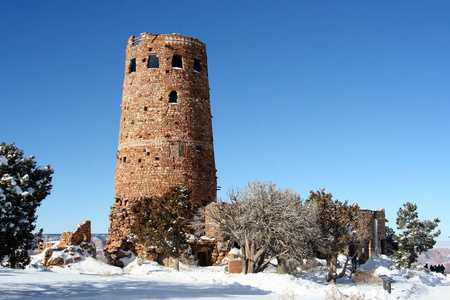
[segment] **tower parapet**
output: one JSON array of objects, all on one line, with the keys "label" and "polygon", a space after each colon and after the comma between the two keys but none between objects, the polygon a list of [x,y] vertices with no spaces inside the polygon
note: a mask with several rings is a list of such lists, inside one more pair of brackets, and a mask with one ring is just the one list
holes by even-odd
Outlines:
[{"label": "tower parapet", "polygon": [[132,204],[140,198],[161,195],[173,186],[183,186],[189,189],[192,205],[203,206],[216,200],[216,187],[217,189],[209,92],[206,46],[197,39],[176,34],[158,34],[142,33],[138,38],[133,36],[129,38],[126,49],[125,72],[121,110],[119,140],[115,178],[115,203],[111,206],[109,236],[105,249],[112,262],[124,254],[118,254],[119,249],[130,250],[131,244],[127,241],[130,223],[129,210]]}]

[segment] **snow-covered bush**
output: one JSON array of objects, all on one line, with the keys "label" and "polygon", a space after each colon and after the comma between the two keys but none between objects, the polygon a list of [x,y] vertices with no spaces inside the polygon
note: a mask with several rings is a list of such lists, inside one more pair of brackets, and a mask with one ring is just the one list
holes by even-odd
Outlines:
[{"label": "snow-covered bush", "polygon": [[35,243],[36,235],[32,233],[35,228],[35,223],[37,219],[36,210],[40,205],[42,200],[50,193],[53,170],[49,166],[43,167],[36,167],[36,163],[33,156],[27,157],[23,157],[23,151],[17,148],[14,144],[7,145],[3,142],[0,146],[0,265],[14,268],[24,268],[30,261],[28,251],[34,247]]}]

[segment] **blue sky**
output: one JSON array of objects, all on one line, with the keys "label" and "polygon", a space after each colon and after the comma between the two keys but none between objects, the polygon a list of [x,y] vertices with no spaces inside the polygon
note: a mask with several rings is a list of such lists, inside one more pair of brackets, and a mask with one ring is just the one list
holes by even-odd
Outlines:
[{"label": "blue sky", "polygon": [[92,220],[93,232],[107,232],[109,208],[113,202],[115,158],[117,149],[126,41],[129,37],[143,32],[160,33],[177,33],[198,38],[207,45],[216,161],[218,172],[219,197],[225,197],[229,187],[241,187],[253,179],[273,181],[283,188],[291,187],[306,198],[311,190],[324,188],[340,200],[347,200],[369,209],[385,208],[390,227],[394,227],[397,208],[408,201],[418,204],[420,219],[440,218],[441,240],[447,240],[450,234],[450,157],[449,113],[450,85],[450,2],[446,1],[262,1],[4,1],[0,5],[1,62],[0,141],[13,142],[28,155],[34,155],[39,164],[51,164],[55,171],[52,193],[38,210],[38,227],[48,234],[71,230],[84,219]]}]

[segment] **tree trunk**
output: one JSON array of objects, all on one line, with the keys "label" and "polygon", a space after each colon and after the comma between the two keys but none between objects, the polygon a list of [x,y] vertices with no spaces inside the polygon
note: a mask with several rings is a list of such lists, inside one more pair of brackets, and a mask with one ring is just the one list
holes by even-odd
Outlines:
[{"label": "tree trunk", "polygon": [[253,260],[249,259],[248,258],[246,265],[246,267],[245,274],[254,273],[254,264]]},{"label": "tree trunk", "polygon": [[327,277],[327,282],[333,283],[334,284],[336,282],[337,276],[336,272],[337,268],[337,256],[333,255],[332,255],[330,259],[329,266],[329,271]]},{"label": "tree trunk", "polygon": [[254,245],[247,240],[245,241],[244,254],[244,260],[245,262],[243,268],[244,266],[244,274],[253,273],[254,269],[254,265],[253,248]]},{"label": "tree trunk", "polygon": [[247,269],[248,259],[244,258],[243,257],[242,264],[243,262],[242,269],[245,275],[246,273],[247,275]]},{"label": "tree trunk", "polygon": [[179,264],[179,258],[172,257],[173,268],[177,271],[180,271]]},{"label": "tree trunk", "polygon": [[242,261],[243,265],[243,270],[244,274],[247,274],[247,266],[248,262],[247,249],[247,245],[243,244],[245,245],[242,245],[240,249],[242,253],[243,257]]},{"label": "tree trunk", "polygon": [[337,279],[344,277],[345,275],[346,269],[347,271],[348,262],[355,257],[356,257],[357,253],[355,253],[350,259],[347,255],[347,258],[342,270],[338,275],[337,272],[337,256],[335,256],[333,255],[330,260],[330,264],[329,271],[327,279],[327,281],[331,283],[335,283]]},{"label": "tree trunk", "polygon": [[288,274],[289,272],[287,265],[287,260],[284,258],[278,257],[280,258],[277,258],[278,265],[277,266],[277,273],[280,274]]}]

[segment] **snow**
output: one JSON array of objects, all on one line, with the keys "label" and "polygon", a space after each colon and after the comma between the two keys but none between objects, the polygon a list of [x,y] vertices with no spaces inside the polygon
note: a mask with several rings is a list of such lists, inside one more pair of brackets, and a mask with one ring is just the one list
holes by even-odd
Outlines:
[{"label": "snow", "polygon": [[367,263],[361,266],[361,270],[371,270],[376,269],[376,273],[390,276],[396,281],[392,286],[392,294],[388,294],[380,284],[354,284],[347,278],[340,279],[336,285],[329,285],[324,280],[324,269],[320,267],[308,273],[304,272],[297,277],[269,272],[254,274],[227,274],[224,267],[197,267],[182,265],[180,272],[161,266],[154,262],[138,259],[131,262],[123,269],[111,266],[101,261],[89,257],[82,261],[63,267],[53,267],[48,270],[39,266],[43,258],[42,254],[33,257],[32,265],[25,270],[0,269],[0,276],[2,280],[0,287],[0,299],[20,299],[24,298],[45,299],[53,298],[58,299],[66,298],[75,299],[199,299],[405,299],[445,299],[450,291],[450,279],[441,274],[427,273],[423,271],[401,270],[390,270],[392,262],[385,256],[371,258]]},{"label": "snow", "polygon": [[393,264],[389,257],[384,255],[379,255],[381,256],[373,256],[369,258],[367,262],[359,267],[358,269],[363,271],[367,271],[379,268],[389,269]]},{"label": "snow", "polygon": [[232,248],[229,252],[229,254],[240,255],[242,255],[242,251],[240,249],[236,248]]},{"label": "snow", "polygon": [[395,270],[390,269],[391,262],[388,257],[374,257],[361,267],[362,270],[376,269],[376,273],[387,275],[393,278],[396,282],[392,284],[392,295],[384,291],[381,284],[356,284],[347,278],[340,279],[336,285],[329,285],[324,280],[324,268],[320,267],[309,272],[302,272],[298,277],[277,274],[272,271],[255,274],[227,274],[224,267],[198,267],[182,265],[180,272],[161,266],[154,262],[138,259],[131,262],[123,269],[109,265],[101,261],[89,257],[82,261],[63,267],[53,267],[47,270],[39,266],[43,259],[42,254],[34,256],[32,264],[25,270],[0,269],[0,299],[18,299],[29,298],[38,299],[61,298],[81,299],[211,299],[355,299],[446,299],[450,291],[450,279],[440,274],[405,269]]},{"label": "snow", "polygon": [[16,182],[12,176],[8,174],[4,174],[0,180],[6,182],[8,182],[9,180],[10,187],[16,194],[20,195],[23,193],[22,189],[18,186]]}]

